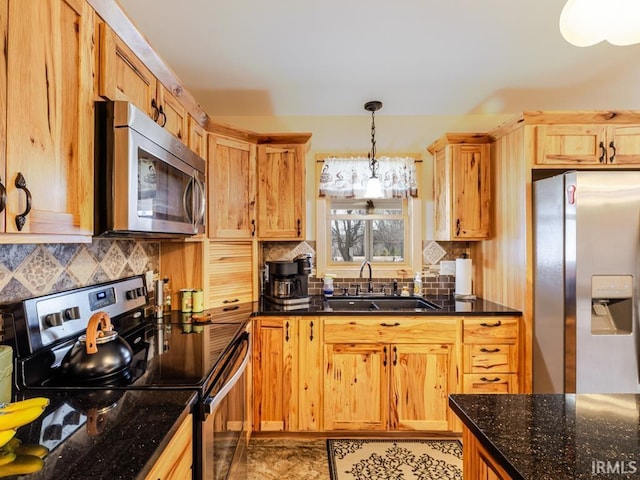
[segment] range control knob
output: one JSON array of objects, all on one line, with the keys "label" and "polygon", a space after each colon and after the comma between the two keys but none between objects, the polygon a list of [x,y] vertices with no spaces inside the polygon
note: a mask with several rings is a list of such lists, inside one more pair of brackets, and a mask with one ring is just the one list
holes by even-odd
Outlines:
[{"label": "range control knob", "polygon": [[139,297],[140,296],[144,296],[146,292],[144,287],[138,287],[137,286],[136,291]]},{"label": "range control knob", "polygon": [[65,309],[63,312],[63,316],[65,321],[70,320],[80,319],[80,310],[78,306],[73,306],[75,307],[70,307]]},{"label": "range control knob", "polygon": [[126,296],[127,300],[133,300],[139,297],[137,290],[136,292],[136,289],[133,289],[126,292]]},{"label": "range control knob", "polygon": [[49,327],[61,326],[63,323],[63,316],[61,312],[54,312],[56,313],[47,314],[45,317],[45,324]]}]

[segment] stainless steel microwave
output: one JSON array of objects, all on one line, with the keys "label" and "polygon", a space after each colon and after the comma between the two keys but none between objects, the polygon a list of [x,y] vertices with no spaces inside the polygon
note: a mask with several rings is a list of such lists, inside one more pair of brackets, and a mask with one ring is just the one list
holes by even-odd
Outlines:
[{"label": "stainless steel microwave", "polygon": [[193,235],[204,232],[206,211],[205,161],[174,136],[129,102],[121,101],[96,102],[95,129],[95,236],[135,236],[160,238]]}]

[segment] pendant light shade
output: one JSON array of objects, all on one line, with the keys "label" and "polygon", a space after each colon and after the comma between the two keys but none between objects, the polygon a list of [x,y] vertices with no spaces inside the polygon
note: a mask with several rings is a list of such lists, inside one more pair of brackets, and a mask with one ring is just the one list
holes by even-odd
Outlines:
[{"label": "pendant light shade", "polygon": [[561,12],[559,24],[562,35],[568,42],[576,46],[583,47],[594,45],[602,41],[607,41],[613,45],[622,46],[640,43],[640,1],[636,0],[568,0]]},{"label": "pendant light shade", "polygon": [[371,172],[371,175],[367,182],[365,194],[365,198],[380,198],[384,197],[381,179],[378,176],[378,162],[375,155],[376,154],[375,131],[375,112],[382,107],[382,102],[378,101],[370,101],[364,104],[364,109],[371,112],[371,140],[372,146],[369,155],[369,160]]}]

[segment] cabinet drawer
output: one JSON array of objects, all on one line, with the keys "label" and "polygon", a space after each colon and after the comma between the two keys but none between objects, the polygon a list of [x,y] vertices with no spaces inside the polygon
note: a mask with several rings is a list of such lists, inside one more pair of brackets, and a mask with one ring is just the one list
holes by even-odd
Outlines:
[{"label": "cabinet drawer", "polygon": [[464,323],[463,338],[464,343],[514,343],[517,341],[518,329],[518,319],[511,317],[486,317],[484,318],[465,318],[463,322]]},{"label": "cabinet drawer", "polygon": [[463,348],[464,354],[464,373],[485,373],[490,372],[501,373],[517,372],[517,349],[516,345],[510,344],[465,344]]},{"label": "cabinet drawer", "polygon": [[503,374],[488,373],[484,374],[467,374],[463,375],[463,393],[518,393],[518,378],[517,374]]},{"label": "cabinet drawer", "polygon": [[438,343],[455,343],[457,335],[458,323],[454,318],[431,319],[424,317],[387,317],[383,316],[375,317],[324,317],[324,337],[326,343]]}]

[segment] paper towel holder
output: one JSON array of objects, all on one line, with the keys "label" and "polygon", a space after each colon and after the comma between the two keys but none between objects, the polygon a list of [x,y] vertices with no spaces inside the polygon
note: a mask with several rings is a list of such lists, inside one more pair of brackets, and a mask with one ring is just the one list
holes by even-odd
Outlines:
[{"label": "paper towel holder", "polygon": [[[472,301],[476,299],[476,297],[472,292],[472,269],[471,262],[466,253],[462,253],[461,258],[455,260],[456,266],[456,287],[454,293],[455,300],[460,301]],[[465,267],[464,278],[463,277],[463,272],[460,271],[463,266]]]}]

